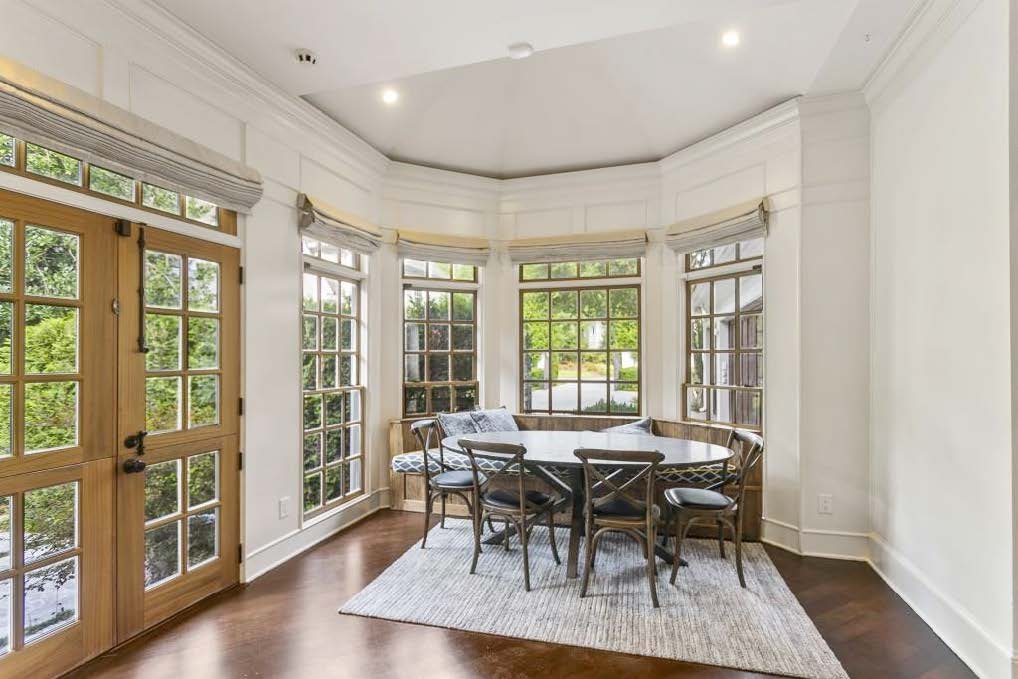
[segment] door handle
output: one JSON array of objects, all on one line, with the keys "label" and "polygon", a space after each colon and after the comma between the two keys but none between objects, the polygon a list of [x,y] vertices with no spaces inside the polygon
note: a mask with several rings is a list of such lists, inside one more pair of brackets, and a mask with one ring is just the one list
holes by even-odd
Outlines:
[{"label": "door handle", "polygon": [[144,471],[147,465],[143,460],[136,458],[131,458],[124,462],[123,469],[125,473],[136,473]]},{"label": "door handle", "polygon": [[148,433],[146,430],[141,430],[136,433],[128,436],[124,439],[124,446],[127,448],[134,448],[139,456],[144,455],[144,440]]}]

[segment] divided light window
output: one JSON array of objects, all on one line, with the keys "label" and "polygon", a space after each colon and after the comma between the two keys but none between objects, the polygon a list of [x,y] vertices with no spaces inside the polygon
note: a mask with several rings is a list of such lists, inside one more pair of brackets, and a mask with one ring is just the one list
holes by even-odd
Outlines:
[{"label": "divided light window", "polygon": [[232,214],[207,201],[144,182],[35,144],[18,140],[8,135],[0,134],[0,169],[63,185],[81,191],[124,202],[151,211],[165,213],[206,227],[223,228],[226,213]]},{"label": "divided light window", "polygon": [[[469,265],[429,262],[406,259],[403,263],[403,354],[404,376],[403,414],[408,417],[445,412],[473,410],[478,401],[477,356],[477,266]],[[428,284],[445,280],[445,285]]]},{"label": "divided light window", "polygon": [[720,275],[691,276],[686,282],[687,362],[687,371],[683,394],[685,418],[692,420],[741,426],[756,429],[762,428],[764,373],[763,333],[763,279],[759,261],[763,248],[762,238],[689,254],[687,264],[693,263],[705,268],[741,260],[750,260],[744,269]]},{"label": "divided light window", "polygon": [[523,411],[600,414],[638,414],[641,410],[640,336],[641,328],[641,284],[591,285],[586,279],[634,277],[640,274],[639,259],[617,259],[598,262],[574,262],[521,265],[521,280],[573,280],[572,284],[553,288],[524,286],[520,292],[522,391]]},{"label": "divided light window", "polygon": [[312,266],[315,259],[333,263],[346,261],[360,266],[360,256],[332,244],[305,238],[301,248],[317,253],[305,258],[305,263],[311,263],[303,275],[302,328],[302,417],[303,510],[306,516],[317,514],[363,493],[363,383],[360,340],[362,319],[360,278],[342,275],[338,266],[335,274]]}]

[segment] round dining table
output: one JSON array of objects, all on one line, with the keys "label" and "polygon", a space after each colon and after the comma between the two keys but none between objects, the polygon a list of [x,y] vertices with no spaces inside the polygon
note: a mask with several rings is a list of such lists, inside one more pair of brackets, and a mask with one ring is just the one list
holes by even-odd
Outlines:
[{"label": "round dining table", "polygon": [[[441,445],[445,450],[463,453],[458,441],[463,439],[481,442],[514,444],[526,447],[524,463],[528,470],[562,492],[562,500],[554,505],[552,511],[559,511],[571,504],[571,518],[567,565],[567,578],[576,578],[580,542],[583,538],[584,485],[582,463],[574,454],[575,450],[582,448],[621,451],[659,451],[665,458],[659,465],[659,470],[692,468],[726,463],[734,455],[728,447],[703,442],[644,434],[607,432],[532,430],[473,433],[443,438]],[[670,564],[674,555],[662,544],[656,544],[655,549],[658,556]],[[496,544],[504,537],[501,531],[485,541],[490,544]],[[484,457],[483,451],[475,451],[476,457]],[[614,463],[623,468],[626,463]]]}]

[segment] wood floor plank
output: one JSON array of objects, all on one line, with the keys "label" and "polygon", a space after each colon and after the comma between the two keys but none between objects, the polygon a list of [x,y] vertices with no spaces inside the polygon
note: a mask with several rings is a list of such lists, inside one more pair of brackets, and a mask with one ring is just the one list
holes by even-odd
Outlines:
[{"label": "wood floor plank", "polygon": [[[652,676],[706,679],[740,679],[764,676],[729,669],[336,614],[339,605],[370,582],[420,537],[421,515],[385,510],[373,516],[245,586],[212,598],[136,641],[99,658],[71,675],[77,677],[130,677],[187,679],[271,677],[464,679],[483,676],[490,679]],[[974,676],[918,616],[865,564],[827,559],[802,558],[768,546],[767,551],[792,590],[852,677],[953,679]]]}]

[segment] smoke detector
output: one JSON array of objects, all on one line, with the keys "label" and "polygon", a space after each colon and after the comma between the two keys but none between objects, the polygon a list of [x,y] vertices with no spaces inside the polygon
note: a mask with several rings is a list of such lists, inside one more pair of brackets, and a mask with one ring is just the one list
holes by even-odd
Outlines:
[{"label": "smoke detector", "polygon": [[299,63],[307,65],[312,65],[317,64],[318,56],[314,51],[304,48],[297,48],[294,53],[296,58]]}]

